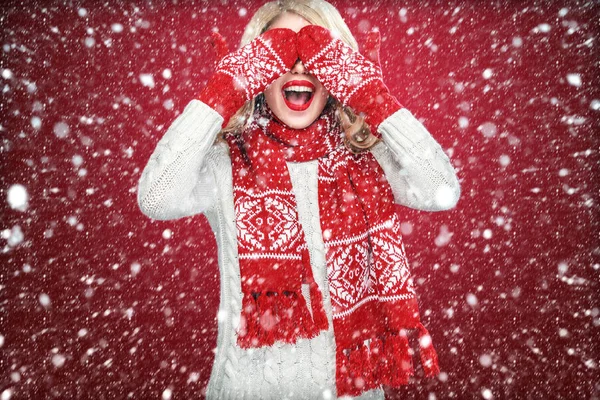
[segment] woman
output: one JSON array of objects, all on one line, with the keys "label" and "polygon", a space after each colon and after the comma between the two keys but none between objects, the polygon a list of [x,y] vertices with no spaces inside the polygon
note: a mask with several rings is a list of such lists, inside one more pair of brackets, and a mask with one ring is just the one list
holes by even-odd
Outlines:
[{"label": "woman", "polygon": [[[288,399],[337,398],[384,399],[383,385],[398,386],[407,383],[414,370],[405,330],[418,329],[420,337],[420,357],[427,376],[439,373],[436,354],[426,329],[421,324],[394,203],[417,209],[435,211],[454,207],[461,191],[449,159],[428,132],[388,91],[380,76],[376,36],[363,57],[352,35],[335,8],[323,0],[272,1],[259,9],[247,26],[239,50],[224,56],[198,99],[192,100],[159,142],[142,175],[138,195],[141,211],[154,219],[173,219],[204,212],[218,243],[221,294],[218,318],[218,343],[206,397],[213,399]],[[217,49],[225,54],[224,44],[217,39]]]}]

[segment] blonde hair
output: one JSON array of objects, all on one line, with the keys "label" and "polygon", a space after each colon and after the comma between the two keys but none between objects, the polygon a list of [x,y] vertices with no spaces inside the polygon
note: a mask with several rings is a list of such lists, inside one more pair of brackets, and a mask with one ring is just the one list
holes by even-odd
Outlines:
[{"label": "blonde hair", "polygon": [[[243,47],[261,34],[267,31],[272,24],[284,13],[294,13],[305,19],[311,24],[325,27],[354,50],[358,52],[358,44],[337,9],[325,0],[278,0],[266,3],[257,10],[247,25],[241,39],[239,47]],[[245,103],[234,115],[219,136],[231,132],[241,132],[244,128],[255,107],[256,99]],[[353,151],[358,152],[366,150],[374,144],[374,140],[358,141],[346,131],[347,141]],[[336,99],[329,99],[340,112],[346,112],[353,124],[357,117],[350,108],[342,106]],[[360,131],[370,133],[369,126],[363,123]],[[365,143],[369,144],[366,148]]]},{"label": "blonde hair", "polygon": [[330,30],[334,35],[342,40],[356,51],[358,51],[358,44],[337,9],[325,0],[280,0],[267,3],[260,8],[253,16],[251,20],[247,25],[241,40],[240,47],[249,43],[256,37],[268,30],[271,24],[281,15],[286,12],[294,13],[307,20],[310,24],[322,26]]}]

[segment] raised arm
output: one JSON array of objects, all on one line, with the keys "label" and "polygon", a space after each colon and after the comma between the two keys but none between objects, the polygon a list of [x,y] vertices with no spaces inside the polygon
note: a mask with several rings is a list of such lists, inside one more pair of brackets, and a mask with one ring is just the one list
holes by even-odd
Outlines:
[{"label": "raised arm", "polygon": [[[226,55],[220,60],[215,72],[196,100],[190,102],[181,116],[175,120],[157,146],[142,174],[138,192],[138,202],[142,212],[155,219],[173,219],[195,214],[208,210],[214,201],[216,184],[205,160],[218,132],[224,127],[235,112],[247,101],[251,100],[265,89],[267,85],[288,71],[297,59],[295,43],[296,33],[288,29],[281,28],[267,31],[236,51]],[[223,40],[219,35],[215,34],[219,41]]]},{"label": "raised arm", "polygon": [[418,209],[433,211],[449,209],[455,206],[460,195],[460,188],[453,168],[440,146],[420,122],[391,95],[383,80],[379,59],[379,44],[380,40],[378,32],[369,38],[366,48],[367,58],[347,45],[325,28],[312,24],[301,29],[298,35],[298,52],[304,64],[344,106],[349,106],[357,113],[364,114],[365,120],[371,127],[372,134],[384,140],[371,149],[382,166],[391,185],[397,203]]},{"label": "raised arm", "polygon": [[207,154],[220,130],[223,119],[217,112],[198,100],[192,100],[186,107],[184,111],[171,125],[156,147],[143,171],[138,188],[138,203],[142,212],[153,219],[166,220],[179,218],[203,212],[209,209],[215,198],[215,184],[214,179],[205,162]]},{"label": "raised arm", "polygon": [[453,208],[457,204],[461,190],[455,171],[448,157],[439,144],[428,131],[407,109],[403,108],[385,120],[378,127],[383,140],[370,149],[383,169],[392,189],[396,203],[415,209],[430,211],[440,211]]}]

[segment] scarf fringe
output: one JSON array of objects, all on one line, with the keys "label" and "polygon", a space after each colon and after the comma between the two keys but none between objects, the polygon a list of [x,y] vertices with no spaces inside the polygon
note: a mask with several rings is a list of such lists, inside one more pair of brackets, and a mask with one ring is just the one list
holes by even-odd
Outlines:
[{"label": "scarf fringe", "polygon": [[329,325],[328,322],[327,315],[324,308],[322,294],[317,284],[314,279],[310,262],[310,257],[307,246],[305,246],[302,255],[302,261],[304,268],[305,276],[309,285],[309,291],[311,302],[312,318],[318,330],[327,330]]},{"label": "scarf fringe", "polygon": [[[358,396],[364,392],[383,385],[398,387],[408,384],[410,377],[414,375],[414,370],[412,357],[413,353],[409,346],[408,337],[403,333],[395,335],[391,333],[384,337],[378,337],[371,339],[369,343],[364,342],[360,345],[351,349],[337,349],[336,360],[339,366],[336,381],[339,396]],[[429,345],[424,348],[420,346],[421,360],[426,376],[433,376],[439,373],[439,368],[437,360],[437,355],[429,339],[425,338],[425,335],[429,336],[427,331],[421,324],[419,328],[420,334],[420,343],[428,341]]]},{"label": "scarf fringe", "polygon": [[[325,328],[322,327],[322,319],[312,320],[305,298],[300,291],[270,292],[245,293],[242,300],[242,315],[239,328],[237,332],[238,336],[237,343],[242,348],[252,348],[273,345],[276,341],[280,341],[291,344],[296,343],[298,338],[312,338],[318,335],[322,329],[327,329],[327,318],[325,314]],[[317,311],[314,316],[320,316]]]},{"label": "scarf fringe", "polygon": [[419,332],[420,354],[421,363],[426,377],[434,377],[440,373],[438,358],[437,354],[432,344],[431,335],[430,337],[429,333],[422,323],[419,323]]},{"label": "scarf fringe", "polygon": [[310,284],[310,291],[311,303],[312,317],[315,325],[319,331],[328,329],[329,325],[326,313],[324,309],[321,291],[314,280]]}]

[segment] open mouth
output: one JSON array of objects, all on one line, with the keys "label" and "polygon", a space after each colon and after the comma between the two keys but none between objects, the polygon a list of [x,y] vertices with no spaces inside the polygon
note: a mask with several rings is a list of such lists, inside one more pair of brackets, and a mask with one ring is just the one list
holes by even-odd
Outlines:
[{"label": "open mouth", "polygon": [[304,111],[309,107],[313,99],[315,88],[313,84],[305,80],[294,80],[286,83],[282,88],[282,96],[288,108],[295,111]]}]

